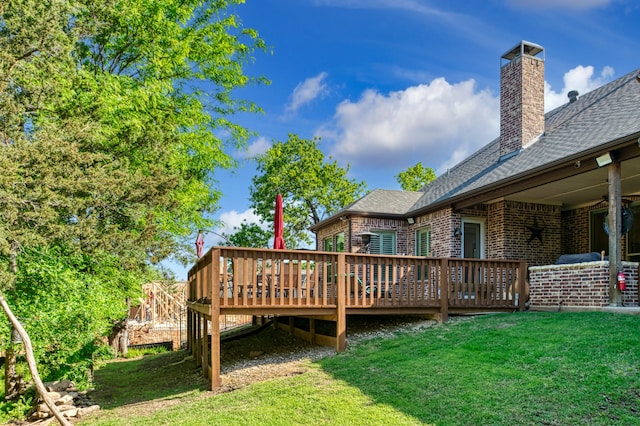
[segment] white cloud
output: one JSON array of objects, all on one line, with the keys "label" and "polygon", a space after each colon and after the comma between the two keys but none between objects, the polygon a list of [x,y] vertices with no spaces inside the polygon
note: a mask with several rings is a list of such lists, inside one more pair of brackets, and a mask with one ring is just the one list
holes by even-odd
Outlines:
[{"label": "white cloud", "polygon": [[513,7],[531,9],[560,9],[583,10],[606,6],[610,4],[612,0],[532,0],[507,0],[507,3]]},{"label": "white cloud", "polygon": [[267,138],[263,137],[259,137],[251,143],[248,146],[246,150],[237,151],[236,156],[239,158],[253,158],[260,154],[264,154],[271,146],[271,142]]},{"label": "white cloud", "polygon": [[581,96],[603,85],[610,81],[614,75],[614,69],[609,66],[605,66],[598,76],[594,75],[595,71],[593,66],[584,66],[580,65],[565,73],[563,79],[563,88],[557,92],[553,90],[549,84],[545,81],[545,111],[550,111],[555,108],[568,102],[569,101],[567,95],[569,91],[577,90]]},{"label": "white cloud", "polygon": [[216,228],[211,232],[205,234],[205,249],[214,246],[219,245],[223,240],[219,234],[226,234],[228,235],[234,233],[234,227],[239,227],[245,219],[249,224],[254,223],[260,224],[260,217],[256,215],[252,209],[248,209],[242,212],[238,212],[234,210],[228,211],[221,213],[219,219],[222,225]]},{"label": "white cloud", "polygon": [[322,72],[316,76],[308,78],[301,83],[298,84],[294,90],[291,97],[291,103],[286,106],[285,111],[286,114],[291,114],[296,112],[301,107],[311,102],[315,99],[327,93],[328,87],[325,81],[328,75],[326,72]]},{"label": "white cloud", "polygon": [[[440,76],[429,83],[410,87],[404,90],[383,94],[373,90],[366,90],[357,101],[345,100],[338,105],[331,125],[319,130],[319,135],[328,140],[333,140],[334,144],[330,154],[335,158],[354,167],[374,167],[397,171],[403,170],[419,161],[439,174],[454,166],[499,135],[499,96],[494,96],[487,90],[478,90],[473,79],[453,84]],[[607,66],[596,76],[593,66],[577,66],[564,74],[564,88],[557,93],[545,81],[545,106],[546,112],[569,101],[566,94],[571,90],[578,90],[580,94],[584,94],[610,81],[615,71]]]},{"label": "white cloud", "polygon": [[335,143],[332,153],[333,157],[348,162],[354,166],[387,167],[394,170],[402,170],[420,161],[426,166],[436,169],[437,173],[441,173],[497,136],[499,131],[499,99],[486,90],[477,90],[473,79],[451,85],[443,78],[437,78],[430,82],[385,95],[372,90],[365,91],[357,102],[346,100],[338,105],[334,116],[335,128],[324,130],[324,136],[333,135]]}]

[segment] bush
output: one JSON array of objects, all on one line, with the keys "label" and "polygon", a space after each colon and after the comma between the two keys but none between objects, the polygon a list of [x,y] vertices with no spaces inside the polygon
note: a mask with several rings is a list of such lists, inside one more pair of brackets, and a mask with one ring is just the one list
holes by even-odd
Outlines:
[{"label": "bush", "polygon": [[[49,249],[27,250],[18,258],[19,266],[14,288],[6,292],[8,302],[30,336],[41,378],[45,381],[68,379],[74,381],[80,388],[88,385],[95,355],[103,356],[100,339],[108,334],[114,322],[128,316],[126,298],[140,295],[142,279],[123,268],[118,259],[110,255],[88,257],[77,253],[72,253],[59,246]],[[7,322],[2,327],[3,347],[9,343],[10,330]]]}]

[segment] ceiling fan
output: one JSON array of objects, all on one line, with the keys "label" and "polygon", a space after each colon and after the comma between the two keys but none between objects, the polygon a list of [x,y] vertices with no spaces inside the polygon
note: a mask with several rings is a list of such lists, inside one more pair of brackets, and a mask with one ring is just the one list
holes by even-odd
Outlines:
[{"label": "ceiling fan", "polygon": [[[632,212],[628,205],[635,201],[627,197],[630,196],[622,196],[621,199],[622,208],[620,213],[621,219],[621,226],[622,236],[629,232],[633,223],[634,217]],[[607,212],[603,219],[603,225],[605,233],[609,236],[609,216]],[[592,208],[602,203],[608,203],[609,199],[608,195],[603,195],[601,200],[591,206]]]},{"label": "ceiling fan", "polygon": [[[627,206],[635,201],[637,201],[630,198],[628,197],[633,197],[638,195],[632,194],[634,195],[624,195],[621,197],[621,201],[622,205],[626,207]],[[594,204],[589,207],[592,208],[602,203],[608,203],[609,201],[609,196],[607,195],[603,195],[601,199]]]}]

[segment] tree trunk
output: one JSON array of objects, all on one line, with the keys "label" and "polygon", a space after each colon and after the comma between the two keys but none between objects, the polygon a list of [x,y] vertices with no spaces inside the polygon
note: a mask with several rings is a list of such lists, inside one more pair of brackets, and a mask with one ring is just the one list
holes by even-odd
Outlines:
[{"label": "tree trunk", "polygon": [[33,380],[39,395],[49,408],[54,416],[62,426],[72,426],[70,422],[63,416],[49,396],[45,387],[39,376],[31,342],[26,330],[22,326],[13,313],[2,293],[0,291],[0,304],[11,323],[22,339],[25,350],[27,362]]},{"label": "tree trunk", "polygon": [[25,383],[23,377],[16,372],[17,356],[19,350],[18,346],[21,342],[17,331],[12,325],[11,330],[11,341],[5,352],[5,400],[8,401],[17,399],[21,395],[25,393]]},{"label": "tree trunk", "polygon": [[114,356],[120,356],[118,355],[126,356],[128,349],[128,334],[126,326],[127,326],[127,321],[126,319],[115,324],[112,328],[111,333],[108,338],[109,343],[113,350]]},{"label": "tree trunk", "polygon": [[128,331],[126,327],[122,330],[122,331],[119,338],[119,344],[121,355],[124,357],[126,357],[128,353]]}]

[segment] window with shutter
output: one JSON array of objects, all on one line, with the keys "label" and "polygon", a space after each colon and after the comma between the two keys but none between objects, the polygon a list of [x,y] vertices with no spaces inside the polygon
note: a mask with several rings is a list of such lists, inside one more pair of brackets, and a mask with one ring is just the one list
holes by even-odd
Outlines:
[{"label": "window with shutter", "polygon": [[[370,249],[370,253],[374,254],[395,255],[396,253],[396,232],[385,232],[373,231],[378,235],[371,236]],[[383,264],[381,266],[382,274],[387,277],[385,281],[390,282],[392,278],[392,269]],[[378,281],[378,266],[373,264],[374,270],[374,281]]]},{"label": "window with shutter", "polygon": [[[416,256],[430,256],[431,249],[430,248],[430,228],[425,228],[417,230],[416,235]],[[429,273],[428,268],[423,268],[419,265],[416,272],[418,281],[428,280]]]},{"label": "window with shutter", "polygon": [[376,231],[377,235],[371,236],[370,247],[370,253],[375,254],[379,254],[396,255],[396,236],[395,232],[380,232]]},{"label": "window with shutter", "polygon": [[431,251],[430,246],[430,228],[426,228],[416,231],[416,256],[429,256]]}]

